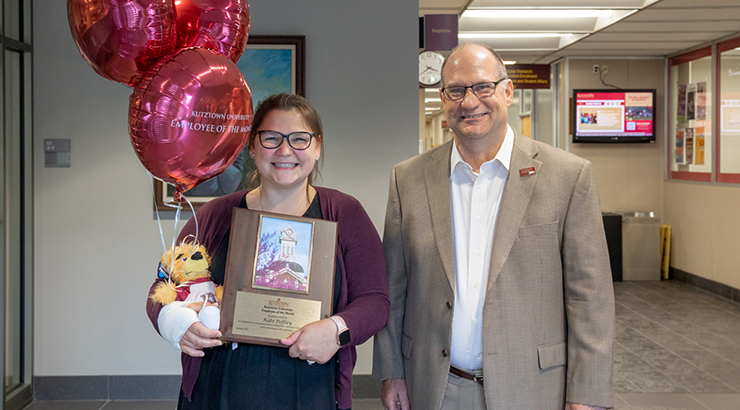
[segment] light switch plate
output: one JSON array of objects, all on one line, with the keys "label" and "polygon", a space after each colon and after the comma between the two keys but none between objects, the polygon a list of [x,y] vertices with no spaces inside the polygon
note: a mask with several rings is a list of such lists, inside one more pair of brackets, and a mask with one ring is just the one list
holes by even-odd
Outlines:
[{"label": "light switch plate", "polygon": [[44,139],[45,163],[45,167],[71,167],[71,139]]}]

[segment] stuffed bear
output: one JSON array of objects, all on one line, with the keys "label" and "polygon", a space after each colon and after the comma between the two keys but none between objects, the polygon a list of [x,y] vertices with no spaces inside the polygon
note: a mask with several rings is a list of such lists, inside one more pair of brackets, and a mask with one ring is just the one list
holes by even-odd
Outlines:
[{"label": "stuffed bear", "polygon": [[[211,260],[204,246],[182,241],[176,248],[167,251],[162,257],[159,270],[159,276],[165,279],[156,288],[150,297],[154,301],[165,305],[175,301],[196,302],[204,302],[204,306],[199,315],[206,326],[213,328],[205,322],[214,323],[212,316],[217,313],[211,309],[216,306],[205,306],[206,302],[221,303],[224,287],[215,285],[211,278],[209,269]],[[168,266],[172,262],[172,267],[168,270],[164,267]],[[206,316],[212,318],[209,320],[203,320]],[[173,252],[176,257],[172,259]],[[211,296],[215,295],[216,300]]]}]

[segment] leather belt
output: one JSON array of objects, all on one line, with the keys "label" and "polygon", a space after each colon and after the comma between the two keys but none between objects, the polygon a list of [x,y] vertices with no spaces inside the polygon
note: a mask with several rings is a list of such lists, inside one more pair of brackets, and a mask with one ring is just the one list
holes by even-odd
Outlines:
[{"label": "leather belt", "polygon": [[465,379],[474,381],[479,384],[483,386],[483,377],[481,374],[480,376],[465,372],[456,368],[452,366],[450,366],[450,373]]}]

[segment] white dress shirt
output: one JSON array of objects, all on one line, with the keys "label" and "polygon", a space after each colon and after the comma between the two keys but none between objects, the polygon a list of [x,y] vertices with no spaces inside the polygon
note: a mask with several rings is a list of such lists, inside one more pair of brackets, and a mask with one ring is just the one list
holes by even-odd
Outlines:
[{"label": "white dress shirt", "polygon": [[472,167],[464,162],[454,142],[451,157],[451,174],[450,178],[453,237],[455,253],[455,300],[452,326],[451,363],[457,368],[472,371],[481,370],[483,365],[482,346],[482,316],[490,264],[496,221],[509,169],[512,154],[514,134],[509,126],[504,140],[495,158],[482,164],[479,173],[474,172]]}]

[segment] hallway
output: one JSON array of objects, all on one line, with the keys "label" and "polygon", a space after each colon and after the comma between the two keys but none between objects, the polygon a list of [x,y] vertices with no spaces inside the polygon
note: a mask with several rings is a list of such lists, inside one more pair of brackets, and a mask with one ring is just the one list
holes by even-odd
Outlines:
[{"label": "hallway", "polygon": [[[614,383],[616,410],[740,410],[740,304],[676,281],[657,282],[615,282],[617,330]],[[27,410],[171,410],[176,408],[176,401],[48,401],[32,403]],[[383,410],[379,399],[355,399],[353,410]]]}]

